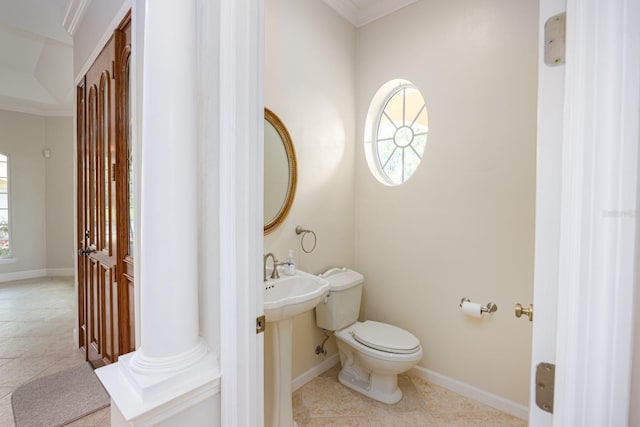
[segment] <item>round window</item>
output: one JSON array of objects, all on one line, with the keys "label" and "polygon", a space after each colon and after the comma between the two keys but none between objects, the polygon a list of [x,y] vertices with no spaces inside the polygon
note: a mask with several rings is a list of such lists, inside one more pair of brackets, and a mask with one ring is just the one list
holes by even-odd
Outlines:
[{"label": "round window", "polygon": [[399,185],[407,181],[417,169],[422,159],[427,141],[428,127],[428,117],[424,98],[416,87],[408,81],[397,79],[387,83],[380,88],[374,97],[370,106],[365,127],[365,150],[369,167],[374,176],[384,184],[392,186]]}]

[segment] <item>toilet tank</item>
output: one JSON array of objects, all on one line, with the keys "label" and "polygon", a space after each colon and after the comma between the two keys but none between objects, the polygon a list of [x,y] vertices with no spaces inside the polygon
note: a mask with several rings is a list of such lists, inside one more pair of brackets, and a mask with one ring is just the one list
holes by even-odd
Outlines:
[{"label": "toilet tank", "polygon": [[331,331],[339,330],[357,321],[359,315],[362,289],[364,278],[362,274],[346,268],[333,268],[319,275],[330,283],[330,288],[328,296],[316,306],[316,320],[317,326],[323,329]]}]

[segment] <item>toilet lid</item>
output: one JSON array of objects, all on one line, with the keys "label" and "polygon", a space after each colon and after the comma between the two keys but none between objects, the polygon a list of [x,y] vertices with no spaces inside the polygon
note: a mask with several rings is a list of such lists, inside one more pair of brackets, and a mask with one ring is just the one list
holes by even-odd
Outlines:
[{"label": "toilet lid", "polygon": [[418,348],[420,344],[419,340],[412,334],[405,330],[395,326],[379,322],[371,321],[365,321],[365,322],[355,325],[353,329],[353,336],[357,341],[366,346],[382,351],[393,353],[406,354],[415,352]]}]

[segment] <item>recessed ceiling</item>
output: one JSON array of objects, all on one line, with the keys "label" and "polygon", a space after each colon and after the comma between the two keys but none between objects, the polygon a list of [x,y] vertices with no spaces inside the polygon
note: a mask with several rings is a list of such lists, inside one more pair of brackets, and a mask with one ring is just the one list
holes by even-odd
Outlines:
[{"label": "recessed ceiling", "polygon": [[70,0],[2,0],[0,4],[0,109],[43,115],[71,115],[73,111],[73,101],[72,38],[63,25]]},{"label": "recessed ceiling", "polygon": [[[0,0],[0,109],[10,110],[42,115],[73,115],[73,60],[72,34],[78,21],[90,0]],[[418,0],[322,0],[354,25],[360,27],[410,4]]]},{"label": "recessed ceiling", "polygon": [[371,22],[396,11],[408,5],[416,2],[418,0],[322,0],[355,26],[361,27]]}]

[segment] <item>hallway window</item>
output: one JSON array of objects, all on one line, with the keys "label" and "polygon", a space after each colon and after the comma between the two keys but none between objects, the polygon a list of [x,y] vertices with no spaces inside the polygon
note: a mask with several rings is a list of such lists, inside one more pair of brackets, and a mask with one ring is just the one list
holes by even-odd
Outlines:
[{"label": "hallway window", "polygon": [[8,175],[8,156],[0,153],[0,257],[9,257],[11,253],[10,249],[9,216],[9,198]]},{"label": "hallway window", "polygon": [[374,97],[368,112],[365,134],[370,139],[365,142],[365,150],[370,170],[379,181],[385,185],[394,186],[402,184],[408,180],[418,168],[424,154],[428,132],[428,117],[424,98],[418,89],[411,83],[405,80],[397,79],[389,82],[381,87]]}]

